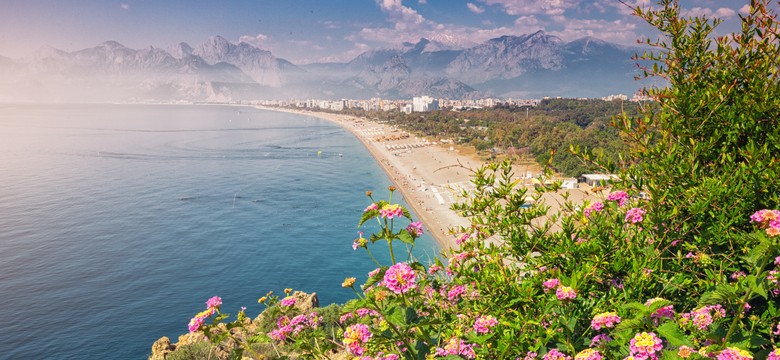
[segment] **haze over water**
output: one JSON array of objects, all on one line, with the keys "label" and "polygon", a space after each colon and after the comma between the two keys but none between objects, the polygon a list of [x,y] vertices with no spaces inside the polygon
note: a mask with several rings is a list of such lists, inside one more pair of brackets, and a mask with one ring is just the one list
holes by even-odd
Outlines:
[{"label": "haze over water", "polygon": [[[143,359],[149,354],[152,343],[162,335],[174,339],[186,332],[188,319],[205,307],[205,300],[214,295],[222,296],[226,312],[233,314],[242,305],[253,318],[260,310],[256,300],[271,289],[278,294],[286,287],[319,293],[321,305],[348,300],[353,294],[339,286],[346,276],[357,276],[360,282],[375,265],[364,253],[351,250],[359,216],[368,202],[365,189],[386,197],[389,180],[355,137],[338,126],[319,119],[242,107],[212,106],[92,105],[1,105],[0,110],[0,292],[6,302],[0,320],[6,327],[0,347],[0,358],[92,359],[96,358]],[[427,234],[418,243],[418,256],[426,258],[439,250]]]}]

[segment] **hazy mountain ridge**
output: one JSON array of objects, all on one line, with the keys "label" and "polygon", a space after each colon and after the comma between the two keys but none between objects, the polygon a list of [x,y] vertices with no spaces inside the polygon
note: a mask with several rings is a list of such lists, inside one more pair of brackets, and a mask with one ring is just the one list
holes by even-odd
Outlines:
[{"label": "hazy mountain ridge", "polygon": [[274,56],[271,52],[244,42],[233,43],[220,36],[213,36],[195,47],[185,43],[174,44],[165,49],[150,47],[133,50],[115,41],[106,41],[94,47],[71,52],[44,47],[25,59],[15,60],[0,56],[0,100],[48,97],[54,100],[70,101],[82,97],[92,100],[240,100],[294,97],[337,98],[407,98],[420,95],[451,98],[469,98],[487,96],[537,97],[544,96],[601,96],[618,92],[631,93],[641,86],[633,81],[634,65],[630,57],[638,50],[592,38],[583,38],[568,43],[541,31],[529,35],[499,37],[463,50],[444,39],[425,39],[393,49],[377,49],[365,52],[346,63],[329,63],[298,65]]}]

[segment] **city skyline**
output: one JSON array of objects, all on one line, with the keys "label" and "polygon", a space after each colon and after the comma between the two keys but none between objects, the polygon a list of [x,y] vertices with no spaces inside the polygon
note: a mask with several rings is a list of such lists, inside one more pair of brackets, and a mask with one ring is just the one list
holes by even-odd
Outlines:
[{"label": "city skyline", "polygon": [[[327,3],[315,0],[214,2],[210,1],[170,1],[162,2],[143,0],[101,1],[76,0],[72,1],[38,0],[15,2],[5,0],[0,18],[0,55],[13,58],[27,57],[40,48],[48,46],[67,51],[75,51],[94,46],[104,41],[113,40],[132,48],[156,47],[163,48],[181,42],[198,45],[211,36],[219,35],[235,43],[243,41],[272,52],[276,56],[301,64],[316,62],[345,62],[370,49],[399,47],[403,42],[415,42],[423,37],[434,40],[446,47],[461,48],[471,46],[502,35],[521,35],[541,30],[567,41],[589,36],[620,44],[631,45],[638,38],[654,35],[640,19],[632,16],[629,6],[650,6],[650,0],[588,0],[474,0],[470,1],[428,0],[372,0]],[[749,10],[747,3],[724,0],[681,0],[685,15],[717,16],[725,20],[718,30],[720,35],[739,30],[738,15]]]}]

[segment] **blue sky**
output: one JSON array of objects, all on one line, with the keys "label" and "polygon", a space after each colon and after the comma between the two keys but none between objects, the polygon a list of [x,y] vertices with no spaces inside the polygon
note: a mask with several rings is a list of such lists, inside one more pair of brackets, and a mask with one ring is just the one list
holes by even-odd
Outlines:
[{"label": "blue sky", "polygon": [[[630,10],[618,0],[299,0],[118,0],[0,0],[0,55],[15,58],[26,56],[45,45],[71,52],[93,46],[107,40],[115,40],[130,48],[164,47],[183,41],[195,47],[211,35],[220,35],[233,42],[246,41],[296,63],[320,61],[347,61],[366,49],[397,46],[405,41],[416,42],[420,37],[432,38],[457,46],[470,46],[501,35],[520,35],[542,30],[568,41],[588,35],[622,44],[633,44],[638,37],[653,36],[651,30],[638,19],[630,15]],[[724,33],[738,29],[738,14],[747,10],[748,0],[680,0],[689,15],[717,15],[727,20],[719,32]],[[623,0],[632,5],[652,5],[652,0]]]}]

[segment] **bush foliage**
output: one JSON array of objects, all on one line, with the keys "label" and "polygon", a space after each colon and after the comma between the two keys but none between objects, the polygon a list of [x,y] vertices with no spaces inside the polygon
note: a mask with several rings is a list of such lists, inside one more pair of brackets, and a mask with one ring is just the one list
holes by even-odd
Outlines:
[{"label": "bush foliage", "polygon": [[[780,44],[777,21],[766,0],[752,0],[750,13],[742,15],[742,32],[718,39],[712,36],[717,20],[682,17],[677,0],[660,0],[654,8],[636,8],[636,14],[663,33],[658,41],[645,41],[656,50],[643,56],[649,65],[644,73],[664,79],[666,86],[648,91],[658,104],[638,116],[620,116],[613,120],[631,149],[629,157],[613,162],[582,151],[579,156],[619,175],[621,180],[584,203],[567,203],[555,214],[543,202],[543,193],[559,191],[555,184],[527,190],[513,179],[511,164],[494,164],[475,171],[473,182],[476,188],[457,209],[471,219],[471,227],[457,230],[459,249],[448,253],[446,261],[425,265],[410,258],[408,249],[423,230],[400,206],[372,197],[359,222],[379,221],[379,232],[355,240],[352,247],[369,251],[376,241],[388,242],[392,263],[379,265],[359,287],[350,277],[341,285],[355,290],[357,298],[337,309],[339,319],[325,320],[318,314],[294,313],[287,299],[264,299],[275,322],[268,323],[263,332],[234,341],[233,356],[331,358],[340,353],[362,359],[706,359],[779,359],[780,315],[778,308],[780,265],[780,213],[777,209],[780,180],[779,93]],[[236,322],[224,324],[218,306],[196,321],[196,329],[221,346],[248,322],[242,313]],[[263,355],[252,349],[251,343],[272,343],[276,352]]]}]

